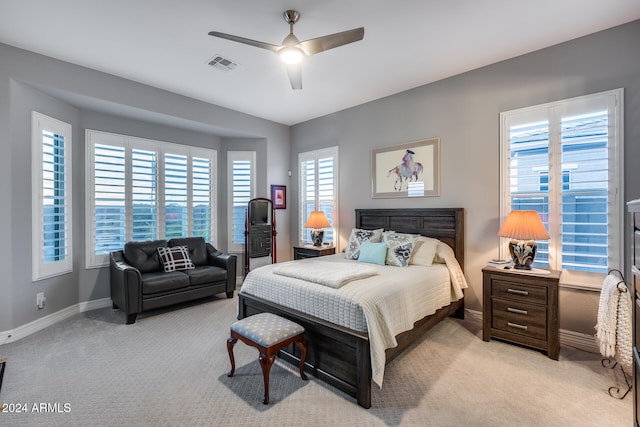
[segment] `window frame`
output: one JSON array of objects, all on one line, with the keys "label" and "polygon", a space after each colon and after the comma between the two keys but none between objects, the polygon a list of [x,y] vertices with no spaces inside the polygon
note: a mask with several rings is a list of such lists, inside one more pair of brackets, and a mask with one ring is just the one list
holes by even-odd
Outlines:
[{"label": "window frame", "polygon": [[[36,281],[73,272],[73,229],[72,224],[73,196],[72,179],[73,175],[72,160],[72,125],[32,110],[31,115],[32,128],[31,132],[32,146],[32,242],[32,280]],[[57,261],[45,262],[44,257],[44,228],[45,224],[44,213],[44,187],[43,183],[44,171],[43,163],[44,159],[43,140],[42,136],[45,130],[63,136],[64,146],[64,176],[63,180],[65,212],[64,210],[65,258]]]},{"label": "window frame", "polygon": [[[255,198],[256,192],[256,151],[227,151],[227,182],[229,183],[227,191],[227,204],[228,210],[227,214],[228,220],[228,252],[233,253],[240,253],[244,251],[244,241],[240,244],[234,242],[234,231],[233,227],[234,223],[234,172],[233,165],[234,161],[246,161],[250,162],[250,193],[249,200]],[[246,218],[246,209],[245,216]]]},{"label": "window frame", "polygon": [[194,192],[193,169],[193,158],[203,158],[210,161],[210,175],[209,180],[210,196],[210,242],[217,247],[217,175],[217,151],[209,149],[106,132],[89,129],[85,129],[85,160],[86,182],[85,192],[86,200],[85,206],[86,264],[87,269],[104,267],[109,265],[109,254],[96,254],[94,250],[96,238],[95,215],[95,149],[97,144],[124,147],[124,176],[125,242],[132,240],[133,232],[133,201],[132,190],[133,164],[132,151],[137,150],[154,151],[156,155],[156,194],[155,198],[156,220],[155,239],[165,239],[165,215],[166,211],[165,182],[165,155],[171,155],[186,156],[187,169],[186,176],[187,196],[186,201],[187,235],[192,235],[193,229],[193,198]]},{"label": "window frame", "polygon": [[[562,119],[590,109],[599,109],[606,105],[609,119],[608,126],[609,151],[608,172],[608,219],[607,223],[608,231],[608,269],[624,269],[624,210],[622,205],[624,185],[624,168],[623,155],[624,151],[623,116],[623,88],[607,91],[504,112],[500,113],[500,224],[504,221],[511,209],[510,142],[510,126],[517,124],[533,123],[548,119],[549,127],[549,168],[546,172],[548,177],[549,218],[548,231],[551,237],[549,241],[549,265],[551,269],[563,271],[561,282],[564,286],[581,289],[600,290],[605,274],[600,273],[563,269],[561,263],[562,239],[562,213],[560,197],[553,189],[557,184],[553,171],[561,169],[562,190],[570,190],[573,183],[571,177],[572,169],[562,169],[561,151],[562,137],[559,127]],[[499,257],[509,258],[506,238],[500,238]],[[569,175],[567,183],[564,178],[565,174]]]},{"label": "window frame", "polygon": [[[308,229],[304,227],[307,219],[304,217],[305,213],[305,175],[303,166],[303,162],[313,161],[315,165],[315,194],[319,195],[318,164],[320,158],[327,157],[333,157],[333,212],[332,231],[333,239],[331,243],[338,252],[339,240],[338,232],[339,228],[339,146],[333,146],[327,148],[298,153],[298,170],[299,168],[298,181],[299,194],[298,201],[298,241],[300,245],[308,245],[312,243]],[[319,199],[317,195],[314,199],[314,210],[319,210]]]}]

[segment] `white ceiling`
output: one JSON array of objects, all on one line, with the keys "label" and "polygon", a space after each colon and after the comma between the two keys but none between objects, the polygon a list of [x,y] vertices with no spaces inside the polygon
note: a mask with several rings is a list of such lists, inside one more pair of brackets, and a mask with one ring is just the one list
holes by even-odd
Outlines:
[{"label": "white ceiling", "polygon": [[[400,1],[378,0],[181,0],[0,0],[0,42],[122,77],[221,106],[281,123],[291,125],[409,89],[640,18],[640,0],[408,0]],[[303,67],[303,90],[291,90],[284,66],[274,54],[268,51],[209,36],[207,32],[214,30],[279,45],[289,32],[281,14],[287,9],[297,9],[302,15],[294,30],[300,41],[363,26],[365,31],[364,40],[306,58]],[[240,64],[234,71],[222,72],[206,64],[217,53]]]}]

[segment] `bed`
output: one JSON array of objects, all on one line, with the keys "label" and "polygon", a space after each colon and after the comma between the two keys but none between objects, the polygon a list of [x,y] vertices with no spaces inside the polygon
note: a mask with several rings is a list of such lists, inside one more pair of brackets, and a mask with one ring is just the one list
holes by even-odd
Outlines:
[{"label": "bed", "polygon": [[[251,281],[246,283],[238,294],[239,302],[238,319],[262,312],[271,312],[289,319],[305,327],[308,345],[306,371],[355,398],[360,406],[367,408],[371,407],[371,390],[375,372],[380,369],[372,369],[372,356],[375,368],[379,363],[375,356],[379,349],[377,329],[350,325],[350,327],[338,324],[301,310],[293,304],[288,305],[284,299],[271,296],[269,285],[275,279],[275,274],[270,278],[261,275],[267,270],[263,267],[248,276]],[[448,245],[459,266],[464,267],[464,210],[460,208],[418,209],[356,209],[356,228],[372,230],[381,228],[399,233],[419,234],[425,236],[435,238]],[[383,359],[387,364],[446,316],[454,315],[462,319],[464,312],[464,297],[449,301],[434,313],[421,318],[413,324],[413,328],[400,333],[391,338],[397,346],[383,350]],[[299,364],[299,350],[294,345],[280,351],[280,357],[294,364]],[[300,263],[308,260],[294,261]]]}]

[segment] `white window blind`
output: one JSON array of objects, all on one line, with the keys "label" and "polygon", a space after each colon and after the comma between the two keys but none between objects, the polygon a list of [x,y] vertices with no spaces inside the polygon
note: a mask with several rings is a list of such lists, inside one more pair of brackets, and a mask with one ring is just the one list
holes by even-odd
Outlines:
[{"label": "white window blind", "polygon": [[211,209],[213,205],[212,192],[212,173],[213,169],[211,159],[203,157],[192,157],[192,169],[193,173],[192,180],[192,208],[193,236],[201,236],[207,241],[211,241],[211,230],[212,226]]},{"label": "white window blind", "polygon": [[87,268],[108,265],[108,255],[111,251],[122,249],[127,241],[193,236],[201,236],[215,245],[215,186],[214,167],[216,160],[216,151],[96,131],[86,130],[88,184],[87,189]]},{"label": "white window blind", "polygon": [[[132,240],[140,241],[145,240],[156,240],[158,233],[158,222],[157,209],[158,205],[157,176],[158,154],[156,151],[132,148],[131,152],[132,170],[131,186],[132,206]],[[125,193],[124,180],[121,192]],[[122,231],[124,236],[124,224],[123,222]]]},{"label": "white window blind", "polygon": [[300,216],[299,221],[299,239],[302,244],[308,244],[312,243],[309,229],[304,227],[311,212],[315,210],[319,210],[324,212],[332,227],[325,229],[324,238],[325,243],[337,243],[336,239],[338,203],[338,146],[299,154],[299,186],[300,190],[299,207]]},{"label": "white window blind", "polygon": [[566,271],[562,281],[601,283],[601,278],[611,268],[622,268],[621,226],[623,213],[620,205],[622,186],[622,89],[508,112],[501,114],[502,150],[502,182],[503,192],[501,212],[504,219],[510,210],[534,210],[538,212],[551,237],[549,241],[539,241],[535,265]]},{"label": "white window blind", "polygon": [[188,221],[187,208],[188,198],[187,156],[183,155],[166,154],[164,160],[164,164],[165,214],[165,239],[187,237]]},{"label": "white window blind", "polygon": [[107,144],[95,144],[93,157],[94,171],[94,184],[92,190],[93,194],[94,206],[91,218],[94,218],[95,225],[92,229],[94,238],[92,247],[95,253],[105,254],[123,247],[127,239],[126,230],[126,161],[124,145],[116,145],[116,141],[111,141]]},{"label": "white window blind", "polygon": [[255,151],[231,151],[227,153],[229,182],[231,183],[230,187],[228,203],[229,209],[229,224],[231,224],[231,230],[229,234],[229,251],[239,252],[243,251],[245,240],[244,234],[247,205],[250,200],[255,197]]},{"label": "white window blind", "polygon": [[33,111],[32,116],[32,206],[33,213],[32,252],[32,277],[34,281],[72,271],[73,259],[71,216],[72,212],[72,180],[71,154],[72,129],[71,125]]}]

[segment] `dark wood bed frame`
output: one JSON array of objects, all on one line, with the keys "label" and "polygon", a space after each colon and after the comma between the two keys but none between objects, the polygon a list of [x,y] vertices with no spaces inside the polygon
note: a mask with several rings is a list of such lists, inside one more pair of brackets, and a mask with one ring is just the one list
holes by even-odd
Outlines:
[{"label": "dark wood bed frame", "polygon": [[[359,405],[365,408],[371,408],[371,394],[372,380],[370,350],[368,334],[339,326],[295,310],[240,292],[239,297],[239,319],[262,312],[272,312],[304,326],[308,345],[305,371],[330,384],[356,398]],[[382,228],[398,232],[418,234],[439,239],[452,247],[461,267],[464,268],[464,208],[422,208],[418,209],[356,209],[356,228],[371,229]],[[464,317],[464,298],[416,322],[413,329],[397,335],[398,347],[385,350],[387,364],[440,321],[448,316]],[[280,357],[297,366],[301,360],[298,348],[292,345],[280,351]]]}]

